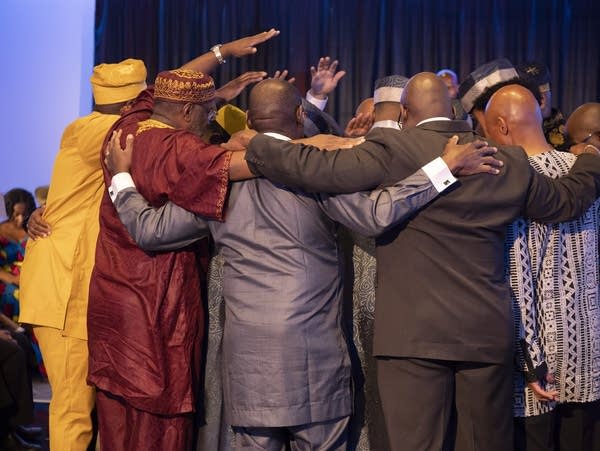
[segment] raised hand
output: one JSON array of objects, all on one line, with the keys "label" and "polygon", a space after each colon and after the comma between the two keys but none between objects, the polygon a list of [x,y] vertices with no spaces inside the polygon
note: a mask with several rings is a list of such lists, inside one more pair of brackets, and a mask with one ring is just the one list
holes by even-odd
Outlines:
[{"label": "raised hand", "polygon": [[120,129],[117,131],[113,131],[110,139],[105,148],[105,155],[104,162],[108,170],[113,176],[118,173],[123,172],[129,172],[131,167],[133,146],[134,139],[133,135],[127,135],[125,148],[121,148],[120,143],[120,139],[123,131]]},{"label": "raised hand", "polygon": [[339,62],[336,60],[332,62],[329,56],[320,58],[317,67],[311,66],[311,85],[310,94],[317,98],[323,99],[336,88],[339,81],[347,73],[344,71],[340,71],[336,72]]},{"label": "raised hand", "polygon": [[458,144],[458,136],[453,136],[447,143],[442,154],[442,158],[446,163],[453,174],[459,176],[466,176],[481,173],[498,174],[500,169],[503,165],[502,161],[495,159],[492,155],[498,151],[495,147],[489,147],[487,142],[479,140],[463,145]]},{"label": "raised hand", "polygon": [[374,115],[371,113],[360,113],[351,119],[346,126],[345,131],[345,136],[354,138],[363,136],[367,134],[372,126],[374,122]]},{"label": "raised hand", "polygon": [[[289,70],[285,69],[282,71],[277,70],[271,78],[276,79],[284,80],[285,81],[288,75],[288,71]],[[290,77],[292,78],[287,79],[288,83],[292,84],[296,81],[295,77]]]},{"label": "raised hand", "polygon": [[280,34],[280,31],[273,28],[270,30],[223,44],[220,49],[222,54],[225,58],[233,56],[234,57],[240,57],[256,53],[257,49],[255,46],[264,42]]},{"label": "raised hand", "polygon": [[256,83],[264,79],[267,75],[267,73],[262,71],[251,71],[245,73],[230,81],[216,90],[216,96],[225,102],[229,102],[238,96],[249,84]]}]

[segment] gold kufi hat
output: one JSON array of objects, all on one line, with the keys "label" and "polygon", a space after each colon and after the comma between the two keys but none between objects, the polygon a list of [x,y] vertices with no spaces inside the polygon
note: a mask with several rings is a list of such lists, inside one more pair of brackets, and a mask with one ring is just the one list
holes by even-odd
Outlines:
[{"label": "gold kufi hat", "polygon": [[90,79],[92,87],[95,103],[99,105],[103,105],[124,102],[134,99],[142,90],[146,88],[146,81],[147,72],[143,61],[135,59],[127,59],[119,63],[113,64],[101,64],[95,67],[92,75]]},{"label": "gold kufi hat", "polygon": [[178,70],[164,71],[159,73],[156,78],[154,94],[155,98],[172,102],[191,103],[199,104],[211,101],[215,99],[215,85],[213,80],[210,76],[198,71],[183,69],[176,69]]},{"label": "gold kufi hat", "polygon": [[246,113],[242,110],[230,104],[226,104],[217,111],[216,118],[216,122],[230,135],[247,128],[246,121]]}]

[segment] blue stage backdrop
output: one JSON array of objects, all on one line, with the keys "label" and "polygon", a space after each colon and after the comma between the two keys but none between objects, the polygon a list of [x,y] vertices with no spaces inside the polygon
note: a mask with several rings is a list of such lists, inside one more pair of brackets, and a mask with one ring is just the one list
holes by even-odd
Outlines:
[{"label": "blue stage backdrop", "polygon": [[[585,101],[597,101],[600,93],[600,3],[596,0],[437,0],[305,0],[301,1],[251,0],[143,0],[96,0],[96,62],[114,62],[129,57],[141,58],[147,63],[150,81],[158,71],[176,67],[209,49],[212,45],[273,27],[281,30],[280,36],[260,49],[257,55],[243,60],[229,61],[217,70],[215,77],[218,83],[224,82],[247,70],[265,70],[271,73],[278,69],[288,68],[302,91],[309,83],[308,67],[316,64],[320,55],[329,55],[340,60],[341,67],[348,71],[331,100],[328,109],[343,125],[350,118],[355,107],[362,99],[370,96],[375,78],[390,74],[411,75],[421,71],[434,71],[446,67],[453,68],[462,79],[478,65],[498,57],[506,57],[516,64],[531,59],[543,61],[549,66],[552,74],[553,103],[567,113]],[[242,96],[238,102],[245,107],[246,97]]]}]

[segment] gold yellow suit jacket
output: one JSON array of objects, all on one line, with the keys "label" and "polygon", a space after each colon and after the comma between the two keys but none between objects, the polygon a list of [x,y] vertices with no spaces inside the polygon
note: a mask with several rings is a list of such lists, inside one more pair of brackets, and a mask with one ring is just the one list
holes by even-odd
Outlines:
[{"label": "gold yellow suit jacket", "polygon": [[102,144],[107,133],[119,116],[94,112],[73,122],[64,131],[59,152],[55,160],[44,218],[51,225],[52,233],[48,238],[28,241],[21,276],[21,305],[20,322],[60,329],[67,335],[87,340],[87,327],[86,323],[89,283],[94,264],[96,243],[99,228],[98,217],[104,186],[100,158]]}]

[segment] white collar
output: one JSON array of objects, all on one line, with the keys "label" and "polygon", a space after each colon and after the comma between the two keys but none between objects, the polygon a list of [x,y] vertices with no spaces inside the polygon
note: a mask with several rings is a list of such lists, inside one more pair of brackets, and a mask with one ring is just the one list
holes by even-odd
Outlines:
[{"label": "white collar", "polygon": [[284,135],[274,132],[267,132],[263,134],[274,138],[277,139],[285,141],[289,141],[292,139]]},{"label": "white collar", "polygon": [[397,121],[389,120],[380,120],[382,121],[377,121],[372,125],[372,129],[375,128],[390,128],[400,130],[400,129],[399,125]]},{"label": "white collar", "polygon": [[431,118],[430,118],[423,120],[416,124],[416,126],[422,125],[422,124],[435,121],[451,121],[451,119],[446,117],[433,117]]}]

